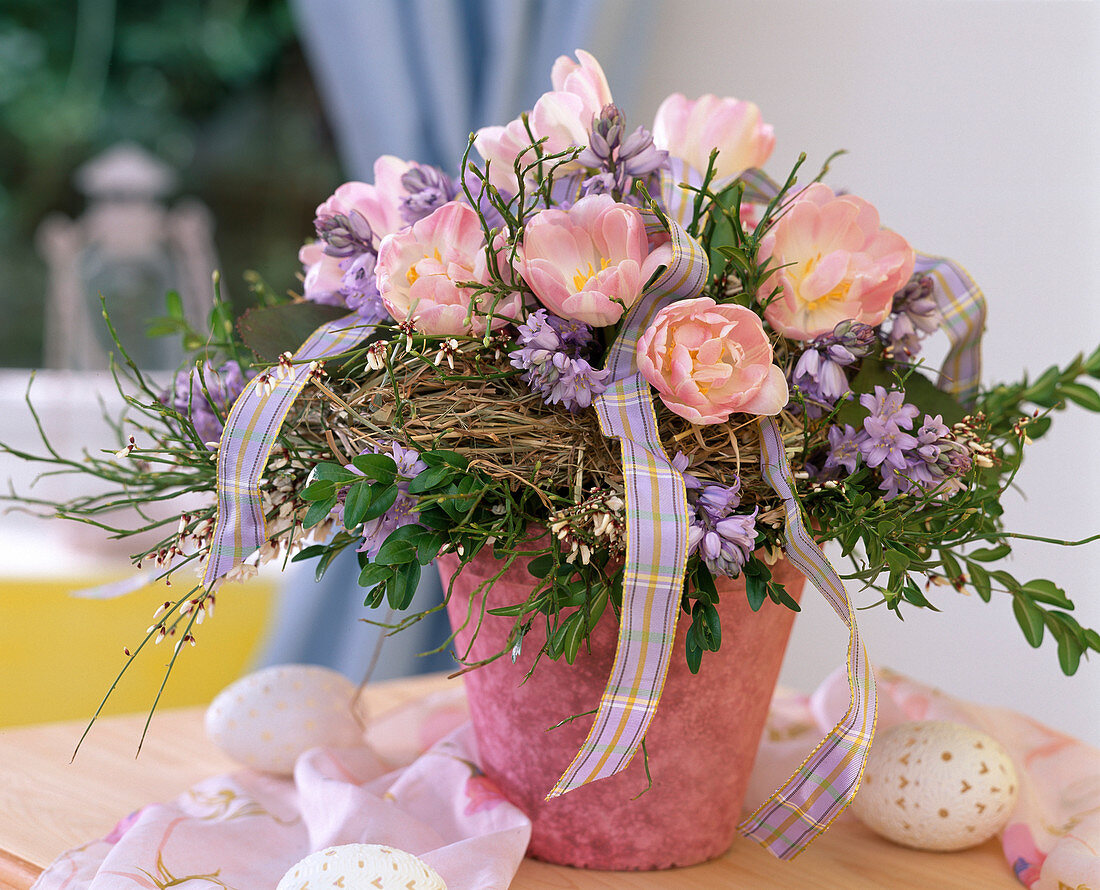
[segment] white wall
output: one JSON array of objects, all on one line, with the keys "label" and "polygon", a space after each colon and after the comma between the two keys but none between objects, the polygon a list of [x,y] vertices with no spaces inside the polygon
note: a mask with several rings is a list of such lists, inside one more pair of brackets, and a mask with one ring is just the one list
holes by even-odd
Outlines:
[{"label": "white wall", "polygon": [[[693,97],[709,92],[754,100],[777,131],[777,149],[767,169],[779,177],[803,150],[812,166],[838,147],[851,152],[835,165],[828,181],[872,201],[887,223],[923,251],[948,255],[966,266],[987,294],[990,315],[984,353],[986,382],[1040,371],[1100,342],[1100,50],[1100,3],[998,2],[731,3],[727,0],[664,2],[651,58],[627,117],[648,122],[663,96],[677,90]],[[1016,627],[1007,596],[986,605],[976,598],[939,590],[933,598],[943,613],[909,610],[903,623],[881,608],[860,615],[872,659],[965,698],[1015,708],[1100,746],[1100,655],[1069,680],[1060,674],[1052,640],[1032,651]],[[1069,538],[1100,532],[1100,475],[1097,464],[1100,418],[1075,408],[1056,419],[1055,430],[1033,448],[1018,481],[1028,498],[1012,495],[1006,524],[1019,532]],[[1051,577],[1070,591],[1082,623],[1100,627],[1100,543],[1075,549],[1019,544],[1011,568],[1019,578]],[[807,595],[781,681],[807,691],[844,659],[846,634],[819,597]]]}]

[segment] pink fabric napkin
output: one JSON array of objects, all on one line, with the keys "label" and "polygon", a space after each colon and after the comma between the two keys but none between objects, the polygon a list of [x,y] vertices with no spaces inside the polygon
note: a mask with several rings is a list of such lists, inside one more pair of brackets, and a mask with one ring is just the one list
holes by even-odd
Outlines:
[{"label": "pink fabric napkin", "polygon": [[151,804],[121,821],[108,837],[62,855],[34,884],[38,890],[131,890],[135,887],[154,889],[183,884],[239,890],[272,890],[290,867],[314,850],[350,843],[388,844],[419,856],[442,876],[450,890],[506,890],[520,864],[531,833],[528,817],[502,797],[477,768],[473,732],[467,724],[439,741],[406,768],[391,772],[388,763],[369,748],[313,749],[300,757],[292,781],[247,770],[206,780],[168,804]]},{"label": "pink fabric napkin", "polygon": [[[389,844],[419,856],[441,874],[450,890],[506,890],[520,864],[531,832],[529,820],[503,797],[478,768],[475,742],[468,723],[453,729],[466,713],[461,694],[443,693],[404,706],[371,722],[362,749],[315,749],[300,757],[292,781],[245,770],[202,782],[169,804],[151,804],[121,821],[108,837],[64,854],[38,879],[33,890],[120,890],[137,886],[151,890],[189,878],[236,890],[271,890],[294,862],[323,847],[354,842]],[[1024,886],[1038,890],[1100,886],[1100,751],[1017,713],[965,702],[880,667],[879,728],[910,720],[952,720],[981,729],[1000,741],[1015,761],[1020,780],[1019,802],[1001,839],[1008,865]],[[746,799],[749,804],[766,798],[801,761],[823,731],[831,728],[848,704],[846,676],[842,668],[810,696],[777,690]]]}]

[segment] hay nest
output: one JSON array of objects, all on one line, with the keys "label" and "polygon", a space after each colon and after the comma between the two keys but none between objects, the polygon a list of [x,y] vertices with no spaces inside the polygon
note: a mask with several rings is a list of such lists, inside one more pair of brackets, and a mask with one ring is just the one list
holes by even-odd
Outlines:
[{"label": "hay nest", "polygon": [[[377,370],[318,390],[328,404],[328,441],[343,461],[371,446],[383,447],[394,439],[418,450],[447,449],[461,454],[489,477],[561,492],[579,492],[602,486],[622,491],[622,460],[619,445],[602,434],[594,411],[569,412],[557,406],[547,406],[505,359],[465,344],[453,357],[454,367],[436,366],[429,356],[407,355],[394,376]],[[762,479],[759,466],[760,449],[755,420],[740,414],[731,422],[697,427],[666,409],[658,400],[656,406],[662,443],[669,455],[681,450],[691,457],[690,472],[705,481],[726,484],[740,476],[743,491],[757,500],[771,500],[775,495]],[[802,453],[805,435],[800,417],[784,412],[779,419],[789,455]]]}]

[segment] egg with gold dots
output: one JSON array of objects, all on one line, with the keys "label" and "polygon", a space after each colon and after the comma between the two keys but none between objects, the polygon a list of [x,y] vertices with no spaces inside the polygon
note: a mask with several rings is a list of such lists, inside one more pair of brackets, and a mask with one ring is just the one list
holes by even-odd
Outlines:
[{"label": "egg with gold dots", "polygon": [[385,845],[363,844],[349,844],[323,849],[309,855],[290,868],[278,884],[276,890],[327,890],[331,888],[343,890],[447,890],[445,882],[433,868],[413,854]]},{"label": "egg with gold dots", "polygon": [[1014,807],[1018,792],[1018,780],[1014,764],[1002,745],[986,733],[958,723],[946,721],[924,721],[897,725],[879,732],[872,745],[859,791],[852,804],[852,811],[869,829],[896,843],[923,850],[946,851],[966,849],[986,841],[1004,827]]},{"label": "egg with gold dots", "polygon": [[221,692],[210,705],[205,716],[206,733],[213,743],[231,758],[248,767],[281,775],[292,775],[296,760],[306,750],[316,747],[348,747],[362,744],[362,731],[352,711],[357,687],[342,674],[324,667],[308,665],[283,665],[264,669],[237,680]]}]

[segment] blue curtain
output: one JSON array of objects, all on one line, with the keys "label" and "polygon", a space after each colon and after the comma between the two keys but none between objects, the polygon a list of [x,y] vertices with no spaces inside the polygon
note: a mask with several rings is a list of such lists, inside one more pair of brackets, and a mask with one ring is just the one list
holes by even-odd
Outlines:
[{"label": "blue curtain", "polygon": [[[292,0],[300,35],[333,130],[347,179],[373,180],[373,161],[382,153],[433,164],[455,173],[470,133],[481,126],[510,121],[550,87],[550,71],[556,57],[582,47],[596,52],[611,82],[617,102],[628,104],[636,71],[643,62],[655,0]],[[262,664],[315,663],[337,668],[355,680],[363,679],[383,633],[360,619],[385,617],[365,614],[355,555],[349,551],[333,562],[321,583],[314,583],[312,566],[293,566],[282,584],[273,631],[260,659]],[[417,654],[439,646],[450,632],[444,614],[440,611],[397,636],[384,639],[372,680],[450,668],[454,662],[445,654],[419,658]],[[413,608],[422,610],[440,602],[442,593],[435,567],[427,567]]]}]

